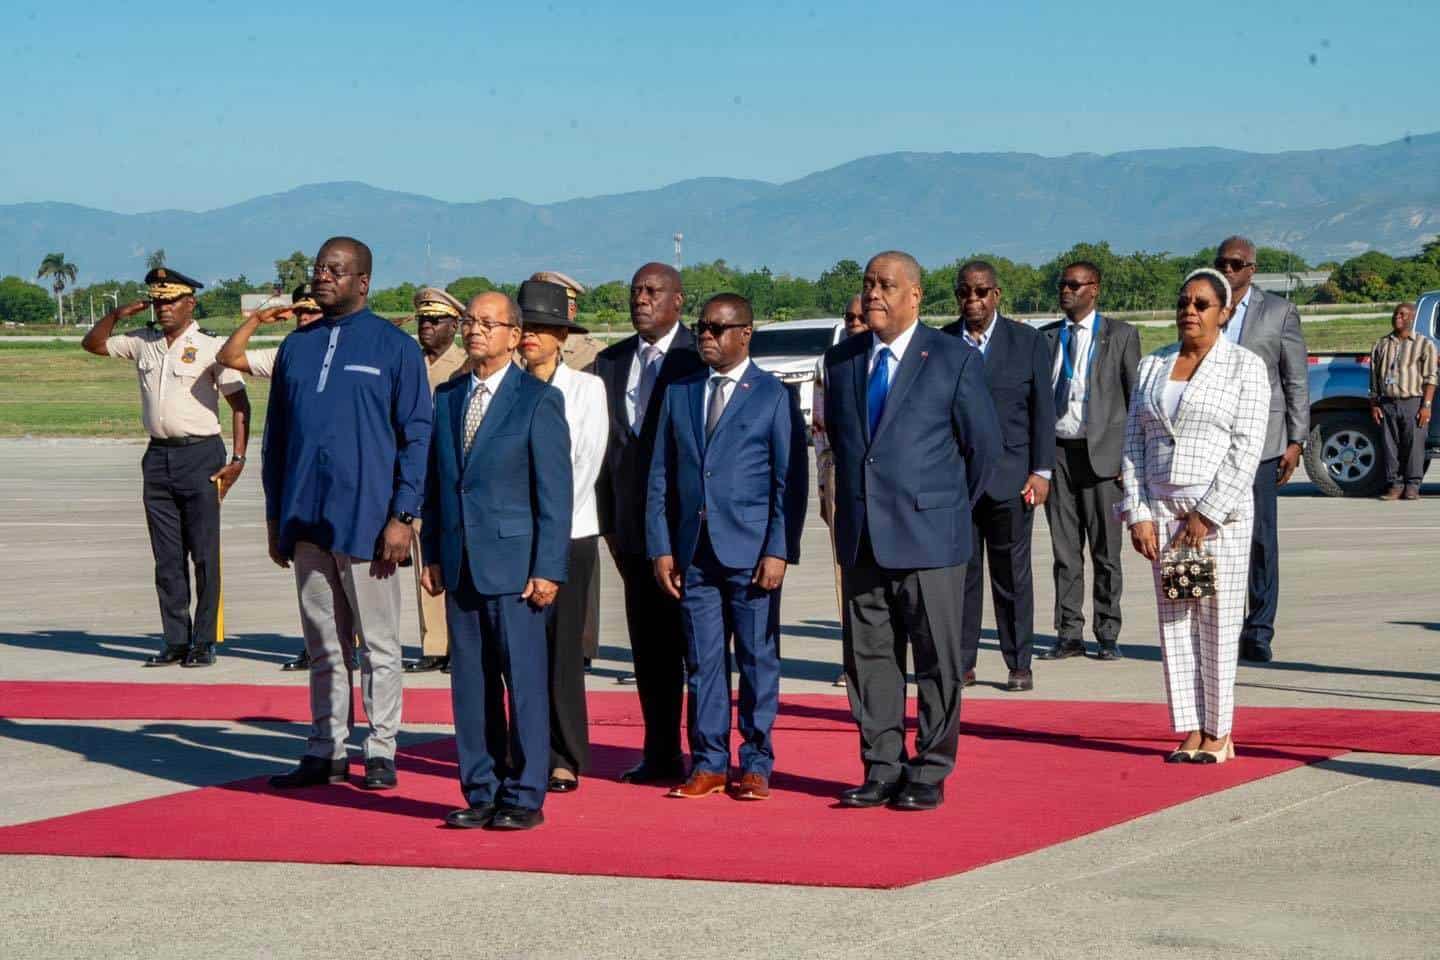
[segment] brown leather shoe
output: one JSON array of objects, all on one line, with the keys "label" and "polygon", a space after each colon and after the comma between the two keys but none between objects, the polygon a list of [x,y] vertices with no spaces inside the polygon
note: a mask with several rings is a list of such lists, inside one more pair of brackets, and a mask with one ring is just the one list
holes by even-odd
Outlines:
[{"label": "brown leather shoe", "polygon": [[975,685],[977,681],[975,670],[969,670],[962,673],[961,684],[962,687],[970,687]]},{"label": "brown leather shoe", "polygon": [[715,773],[697,770],[692,772],[688,780],[684,783],[670,790],[665,796],[672,798],[689,799],[695,799],[722,792],[726,789],[727,777],[725,773]]},{"label": "brown leather shoe", "polygon": [[1395,501],[1401,498],[1404,488],[1400,485],[1396,485],[1387,489],[1385,493],[1378,498],[1383,501]]},{"label": "brown leather shoe", "polygon": [[1419,485],[1415,484],[1406,484],[1401,498],[1408,501],[1420,499],[1420,492]]},{"label": "brown leather shoe", "polygon": [[731,794],[734,799],[746,801],[767,800],[771,797],[767,778],[757,773],[751,772],[745,774],[737,781],[731,785]]},{"label": "brown leather shoe", "polygon": [[1006,691],[1017,692],[1029,691],[1034,689],[1033,675],[1032,671],[1010,670],[1006,686]]}]

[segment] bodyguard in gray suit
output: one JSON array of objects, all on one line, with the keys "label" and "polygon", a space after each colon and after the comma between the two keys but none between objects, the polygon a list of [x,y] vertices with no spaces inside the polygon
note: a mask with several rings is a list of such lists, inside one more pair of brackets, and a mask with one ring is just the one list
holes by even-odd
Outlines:
[{"label": "bodyguard in gray suit", "polygon": [[1100,292],[1101,270],[1092,263],[1081,261],[1066,266],[1059,284],[1059,300],[1066,319],[1042,328],[1051,349],[1057,444],[1053,482],[1045,507],[1051,531],[1054,560],[1056,645],[1041,657],[1052,660],[1084,655],[1084,548],[1089,545],[1094,576],[1093,591],[1094,632],[1102,661],[1122,658],[1117,639],[1121,628],[1120,599],[1123,587],[1121,564],[1123,531],[1115,509],[1123,496],[1119,479],[1129,401],[1139,362],[1139,334],[1131,324],[1100,315],[1095,308]]},{"label": "bodyguard in gray suit", "polygon": [[1253,491],[1255,505],[1246,620],[1241,635],[1240,658],[1257,662],[1270,662],[1274,622],[1278,604],[1277,490],[1289,480],[1298,464],[1309,429],[1308,358],[1298,312],[1291,302],[1251,286],[1256,267],[1256,246],[1246,237],[1232,236],[1220,243],[1214,264],[1232,286],[1233,315],[1224,329],[1225,337],[1259,355],[1267,367],[1271,391],[1267,432]]}]

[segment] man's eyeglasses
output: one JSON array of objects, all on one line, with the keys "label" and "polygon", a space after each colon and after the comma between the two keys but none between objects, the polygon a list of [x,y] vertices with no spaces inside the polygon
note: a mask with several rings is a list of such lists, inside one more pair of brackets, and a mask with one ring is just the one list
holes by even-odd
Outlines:
[{"label": "man's eyeglasses", "polygon": [[747,323],[724,324],[701,320],[694,325],[694,332],[697,337],[703,335],[708,332],[716,338],[720,338],[726,330],[752,326]]},{"label": "man's eyeglasses", "polygon": [[1090,285],[1094,285],[1097,281],[1089,280],[1084,281],[1074,280],[1063,280],[1058,283],[1058,289],[1074,292]]},{"label": "man's eyeglasses", "polygon": [[331,265],[317,263],[312,268],[311,275],[313,279],[317,279],[323,276],[327,275],[334,279],[341,279],[346,277],[360,275],[355,271],[343,271]]},{"label": "man's eyeglasses", "polygon": [[852,313],[846,312],[843,317],[844,321],[847,325],[857,323],[863,322],[865,316],[861,313]]},{"label": "man's eyeglasses", "polygon": [[1217,257],[1214,262],[1214,267],[1218,270],[1225,272],[1237,273],[1245,269],[1256,266],[1255,261],[1248,261],[1237,258],[1227,258]]},{"label": "man's eyeglasses", "polygon": [[499,322],[481,321],[468,318],[464,318],[460,324],[462,331],[469,331],[478,329],[488,336],[496,330],[501,328],[512,327],[516,327],[516,325],[508,322]]},{"label": "man's eyeglasses", "polygon": [[977,286],[973,287],[966,285],[958,285],[955,289],[956,296],[960,301],[968,300],[972,295],[981,300],[988,298],[990,294],[998,290],[998,287],[988,286]]}]

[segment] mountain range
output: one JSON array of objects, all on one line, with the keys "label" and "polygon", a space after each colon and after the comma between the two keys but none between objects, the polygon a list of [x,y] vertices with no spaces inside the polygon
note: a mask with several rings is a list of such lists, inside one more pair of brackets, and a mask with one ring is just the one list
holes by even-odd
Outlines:
[{"label": "mountain range", "polygon": [[60,250],[81,269],[80,283],[143,274],[146,252],[163,247],[172,266],[206,281],[243,274],[256,281],[272,277],[274,261],[297,249],[312,253],[329,234],[351,234],[367,241],[376,253],[375,285],[448,281],[466,274],[515,281],[542,267],[562,270],[590,282],[627,278],[640,262],[673,259],[673,233],[683,233],[686,262],[724,259],[734,265],[814,277],[841,258],[863,260],[871,252],[896,246],[938,266],[977,250],[1038,264],[1077,242],[1107,240],[1115,251],[1191,252],[1238,231],[1263,244],[1291,249],[1312,262],[1343,259],[1369,249],[1406,255],[1440,232],[1440,132],[1378,145],[1266,154],[1215,148],[1182,148],[1052,157],[1014,153],[888,153],[859,159],[782,184],[719,177],[688,180],[651,190],[536,205],[511,198],[457,203],[350,182],[313,184],[204,212],[162,211],[124,215],[57,201],[0,205],[0,272],[32,276],[44,254]]}]

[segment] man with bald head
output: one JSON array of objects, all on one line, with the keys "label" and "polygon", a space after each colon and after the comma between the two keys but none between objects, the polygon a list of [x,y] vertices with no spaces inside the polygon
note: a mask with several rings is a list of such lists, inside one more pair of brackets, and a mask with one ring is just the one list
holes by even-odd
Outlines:
[{"label": "man with bald head", "polygon": [[[839,794],[842,806],[929,810],[943,803],[943,782],[955,766],[960,715],[963,605],[966,565],[972,553],[972,506],[982,495],[1002,452],[1001,433],[978,350],[926,326],[918,320],[923,293],[921,266],[907,253],[888,250],[872,258],[865,269],[861,296],[869,333],[851,337],[827,351],[824,424],[834,459],[836,552],[842,571],[844,660],[850,704],[860,732],[864,783]],[[914,665],[919,702],[918,728],[912,752],[904,742],[906,644]]]},{"label": "man with bald head", "polygon": [[347,742],[352,713],[353,683],[349,647],[359,634],[363,700],[371,731],[366,741],[364,788],[383,789],[396,786],[394,756],[401,712],[402,672],[400,632],[401,582],[395,568],[411,554],[414,521],[420,510],[431,434],[432,404],[425,363],[419,346],[402,330],[366,308],[372,259],[369,247],[351,237],[327,239],[314,260],[312,294],[323,316],[285,337],[275,363],[264,434],[262,467],[270,558],[280,567],[294,566],[304,636],[310,660],[311,733],[298,769],[270,779],[273,788],[296,788],[344,781],[348,770]]},{"label": "man with bald head", "polygon": [[1298,464],[1309,430],[1308,357],[1297,308],[1284,298],[1253,287],[1257,250],[1254,242],[1242,236],[1230,236],[1220,243],[1213,263],[1231,285],[1233,313],[1223,329],[1227,339],[1255,353],[1265,361],[1271,385],[1270,416],[1261,460],[1253,485],[1254,511],[1246,620],[1241,634],[1240,657],[1255,662],[1270,662],[1279,590],[1278,565],[1278,487],[1288,482]]},{"label": "man with bald head", "polygon": [[654,262],[643,265],[632,278],[629,302],[635,334],[598,353],[593,370],[604,382],[609,409],[610,435],[596,489],[600,528],[624,585],[627,625],[645,728],[642,762],[624,774],[626,782],[651,784],[679,782],[685,775],[679,735],[684,683],[685,643],[679,603],[657,585],[648,554],[644,507],[661,400],[667,385],[704,368],[693,335],[679,323],[685,297],[679,272],[667,265]]}]

